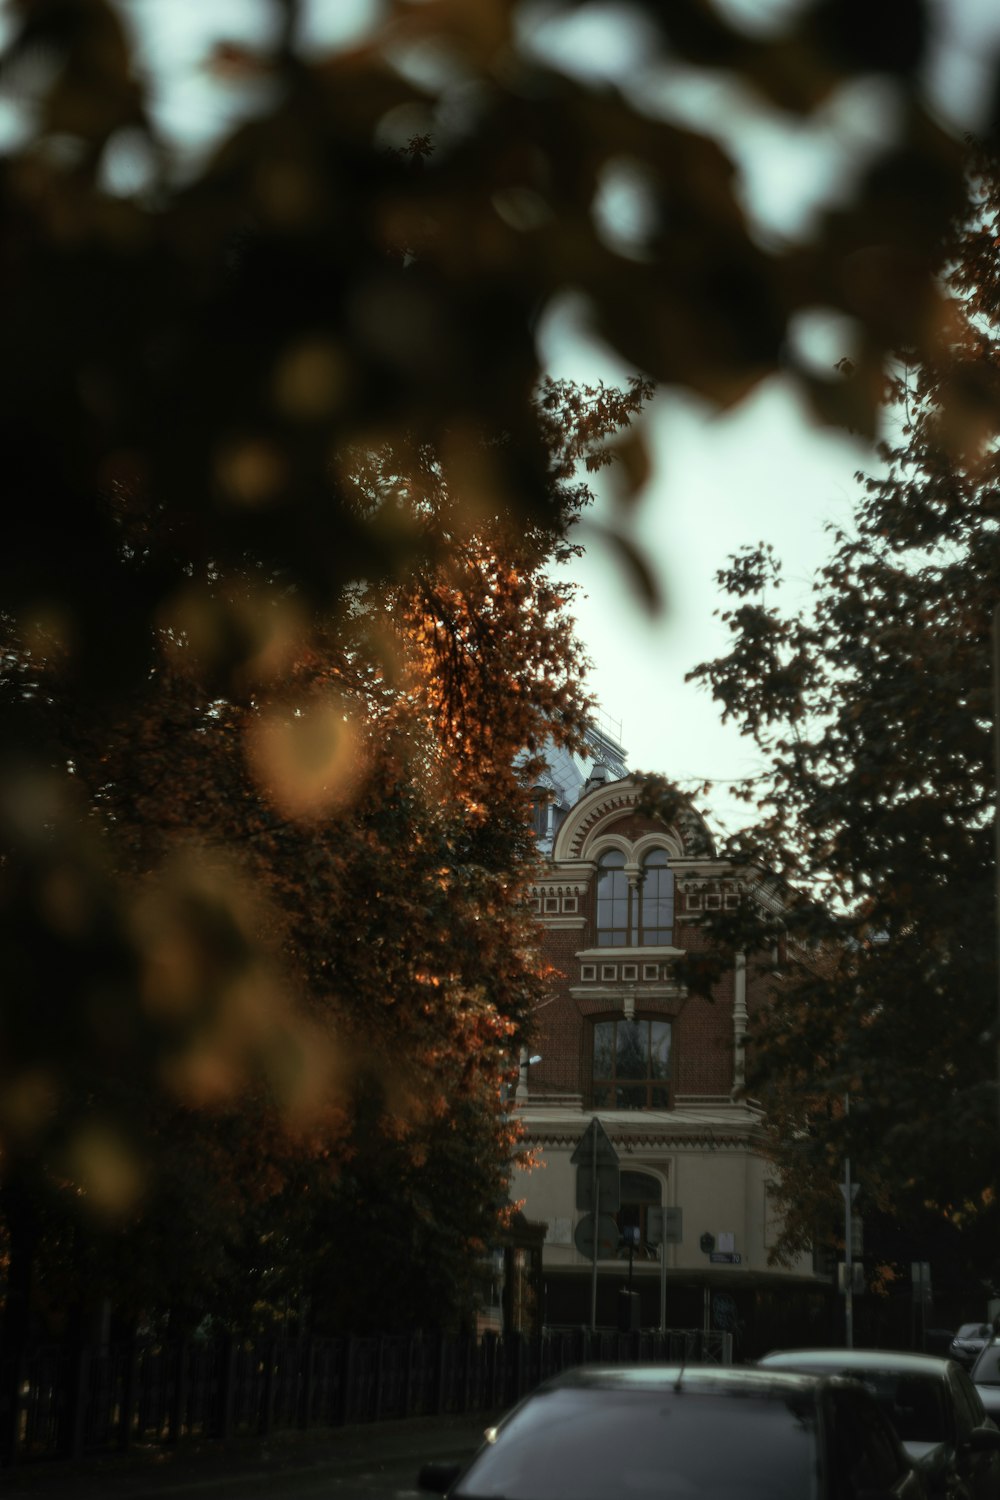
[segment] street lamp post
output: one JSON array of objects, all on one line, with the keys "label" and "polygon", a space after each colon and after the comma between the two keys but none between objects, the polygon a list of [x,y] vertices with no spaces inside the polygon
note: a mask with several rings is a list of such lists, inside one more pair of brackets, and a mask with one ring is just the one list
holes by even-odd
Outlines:
[{"label": "street lamp post", "polygon": [[638,1226],[626,1226],[623,1231],[623,1236],[628,1246],[629,1256],[628,1281],[628,1291],[630,1295],[633,1287],[633,1269],[634,1253],[640,1239],[640,1230]]},{"label": "street lamp post", "polygon": [[[846,1155],[844,1161],[844,1180],[841,1186],[845,1207],[845,1250],[844,1273],[845,1323],[845,1347],[852,1350],[854,1337],[853,1322],[854,1270],[853,1261],[854,1219],[854,1203],[858,1188],[852,1183],[850,1155]],[[844,1095],[844,1107],[845,1121],[850,1115],[850,1095]]]},{"label": "street lamp post", "polygon": [[842,1188],[845,1204],[845,1259],[844,1266],[845,1326],[845,1348],[853,1349],[853,1199],[856,1191],[851,1180],[850,1158],[846,1157],[844,1164],[844,1181]]}]

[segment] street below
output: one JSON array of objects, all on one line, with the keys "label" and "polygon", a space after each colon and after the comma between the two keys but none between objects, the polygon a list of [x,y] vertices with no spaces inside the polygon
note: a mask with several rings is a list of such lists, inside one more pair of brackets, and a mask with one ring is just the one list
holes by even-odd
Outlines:
[{"label": "street below", "polygon": [[321,1434],[279,1435],[273,1440],[246,1442],[227,1449],[211,1446],[98,1460],[87,1463],[24,1465],[4,1475],[4,1500],[146,1500],[269,1500],[326,1495],[338,1500],[410,1500],[417,1495],[417,1476],[421,1465],[430,1460],[459,1461],[472,1456],[491,1417],[483,1416],[381,1423]]}]

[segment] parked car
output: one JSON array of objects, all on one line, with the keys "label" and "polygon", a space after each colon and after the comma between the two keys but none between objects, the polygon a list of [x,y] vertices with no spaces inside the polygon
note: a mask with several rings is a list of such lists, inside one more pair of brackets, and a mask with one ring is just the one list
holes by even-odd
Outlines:
[{"label": "parked car", "polygon": [[951,1329],[931,1328],[924,1328],[922,1336],[922,1352],[940,1357],[949,1357],[949,1348],[955,1335]]},{"label": "parked car", "polygon": [[994,1338],[980,1353],[970,1373],[970,1377],[975,1385],[985,1410],[995,1423],[1000,1427],[1000,1339]]},{"label": "parked car", "polygon": [[739,1368],[659,1366],[593,1367],[571,1370],[544,1383],[495,1427],[468,1466],[427,1465],[419,1475],[419,1487],[460,1500],[709,1500],[894,1500],[926,1500],[923,1482],[877,1404],[858,1382]]},{"label": "parked car", "polygon": [[760,1368],[854,1377],[866,1385],[895,1427],[906,1450],[922,1472],[930,1492],[972,1500],[996,1500],[1000,1493],[1000,1429],[991,1421],[967,1372],[954,1361],[923,1355],[885,1351],[832,1349],[772,1352],[757,1363]]},{"label": "parked car", "polygon": [[988,1323],[965,1323],[958,1329],[948,1348],[948,1356],[970,1370],[985,1346],[989,1343],[992,1336],[992,1329]]}]

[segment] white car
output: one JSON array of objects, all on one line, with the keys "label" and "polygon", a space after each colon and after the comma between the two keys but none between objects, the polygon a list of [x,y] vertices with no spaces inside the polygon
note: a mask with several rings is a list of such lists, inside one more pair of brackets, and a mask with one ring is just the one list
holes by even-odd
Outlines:
[{"label": "white car", "polygon": [[970,1377],[975,1385],[985,1410],[990,1417],[1000,1426],[1000,1339],[995,1339],[981,1351],[970,1373]]},{"label": "white car", "polygon": [[986,1414],[978,1392],[967,1373],[956,1361],[894,1351],[829,1349],[773,1352],[757,1362],[761,1368],[819,1374],[849,1376],[865,1384],[894,1425],[905,1448],[920,1470],[931,1494],[973,1500],[997,1500],[1000,1495],[1000,1429]]},{"label": "white car", "polygon": [[952,1339],[948,1349],[948,1356],[961,1364],[968,1369],[972,1367],[981,1352],[991,1339],[992,1331],[989,1324],[980,1322],[962,1324]]}]

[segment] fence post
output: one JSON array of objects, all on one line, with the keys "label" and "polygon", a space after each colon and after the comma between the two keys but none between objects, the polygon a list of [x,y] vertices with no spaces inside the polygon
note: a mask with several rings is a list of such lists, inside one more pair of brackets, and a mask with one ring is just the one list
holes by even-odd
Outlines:
[{"label": "fence post", "polygon": [[66,1429],[64,1441],[62,1445],[65,1456],[71,1459],[78,1459],[83,1455],[88,1381],[90,1361],[88,1348],[82,1343],[74,1348],[70,1370]]},{"label": "fence post", "polygon": [[125,1451],[132,1445],[138,1378],[138,1363],[139,1357],[137,1336],[133,1330],[126,1343],[125,1366],[121,1410],[118,1432],[118,1448]]},{"label": "fence post", "polygon": [[488,1409],[492,1411],[498,1403],[497,1394],[498,1354],[499,1341],[496,1335],[492,1332],[484,1336],[483,1340],[486,1363],[484,1378],[484,1395],[488,1392]]},{"label": "fence post", "polygon": [[411,1333],[407,1338],[403,1378],[402,1405],[401,1417],[405,1418],[410,1416],[413,1404],[413,1387],[415,1356],[415,1335]]},{"label": "fence post", "polygon": [[314,1335],[308,1334],[305,1340],[300,1359],[300,1386],[298,1396],[298,1426],[305,1431],[310,1426],[312,1414],[312,1403],[316,1356]]},{"label": "fence post", "polygon": [[524,1393],[524,1335],[519,1331],[513,1335],[515,1342],[514,1352],[515,1356],[514,1363],[514,1400],[519,1400]]},{"label": "fence post", "polygon": [[460,1334],[457,1355],[458,1376],[457,1385],[458,1407],[460,1412],[465,1413],[469,1410],[470,1388],[470,1343],[467,1335]]},{"label": "fence post", "polygon": [[233,1434],[236,1393],[236,1379],[237,1349],[235,1337],[228,1332],[222,1337],[220,1353],[220,1384],[216,1428],[216,1435],[223,1440],[228,1440]]},{"label": "fence post", "polygon": [[11,1359],[9,1378],[0,1382],[0,1467],[12,1467],[17,1463],[20,1440],[20,1420],[23,1402],[22,1392],[27,1383],[27,1363],[23,1350],[19,1349]]},{"label": "fence post", "polygon": [[187,1403],[188,1351],[187,1339],[181,1338],[176,1345],[175,1375],[173,1393],[173,1397],[170,1403],[168,1423],[168,1442],[173,1443],[178,1442],[182,1434],[184,1418]]},{"label": "fence post", "polygon": [[376,1347],[372,1420],[377,1421],[381,1419],[383,1399],[383,1387],[385,1376],[385,1337],[380,1335],[376,1341]]},{"label": "fence post", "polygon": [[275,1369],[277,1354],[277,1341],[273,1336],[264,1341],[264,1358],[263,1381],[258,1421],[258,1430],[261,1435],[269,1435],[272,1429],[276,1388]]},{"label": "fence post", "polygon": [[339,1407],[336,1420],[340,1425],[346,1424],[350,1415],[352,1401],[355,1360],[355,1339],[349,1334],[345,1339],[341,1371],[341,1383]]},{"label": "fence post", "polygon": [[443,1414],[445,1407],[446,1363],[446,1337],[443,1331],[438,1334],[435,1355],[435,1372],[433,1406],[433,1414],[438,1415]]}]

